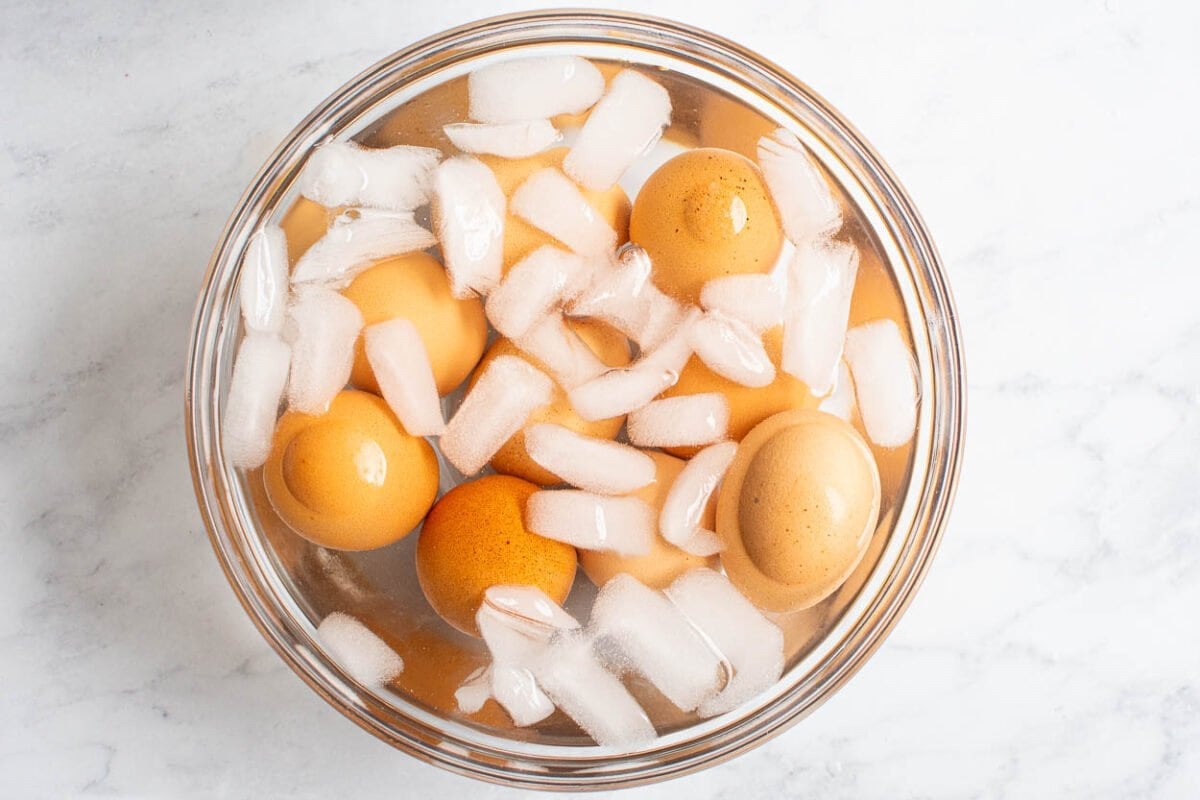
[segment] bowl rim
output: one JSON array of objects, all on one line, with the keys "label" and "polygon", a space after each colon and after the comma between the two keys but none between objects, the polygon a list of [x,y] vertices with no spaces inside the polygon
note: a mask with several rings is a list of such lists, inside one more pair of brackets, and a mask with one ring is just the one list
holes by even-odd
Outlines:
[{"label": "bowl rim", "polygon": [[[291,131],[254,177],[225,225],[206,270],[191,329],[184,401],[185,427],[193,483],[204,524],[225,576],[246,612],[268,643],[309,687],[354,723],[400,750],[456,773],[514,787],[565,790],[621,788],[669,779],[718,764],[769,740],[802,719],[844,685],[881,645],[905,611],[926,574],[943,535],[960,473],[965,433],[965,368],[958,319],[939,255],[922,218],[894,174],[856,129],[820,96],[776,64],[725,38],[676,21],[627,12],[574,9],[515,13],[486,18],[439,32],[385,57],[334,91]],[[912,277],[921,284],[925,326],[931,354],[935,395],[921,403],[932,427],[929,469],[911,532],[923,529],[919,545],[891,570],[903,579],[888,584],[889,596],[876,598],[876,617],[849,653],[826,675],[812,697],[781,696],[746,717],[708,735],[717,745],[677,758],[619,769],[628,756],[604,756],[554,762],[549,768],[535,757],[515,769],[511,760],[478,750],[474,743],[450,743],[444,734],[410,718],[412,729],[400,732],[377,718],[378,704],[348,688],[333,674],[298,656],[294,634],[261,589],[267,577],[236,543],[230,529],[237,524],[223,495],[229,492],[214,455],[217,399],[207,390],[220,325],[214,325],[223,295],[222,272],[243,248],[251,226],[253,205],[273,186],[291,184],[306,152],[328,133],[331,114],[379,86],[381,78],[399,75],[389,88],[421,78],[420,64],[463,54],[499,37],[520,37],[508,47],[551,42],[562,27],[589,29],[595,36],[639,36],[684,43],[730,67],[742,79],[746,70],[794,103],[802,98],[830,129],[842,136],[840,143],[886,198],[889,215],[923,273]]]}]

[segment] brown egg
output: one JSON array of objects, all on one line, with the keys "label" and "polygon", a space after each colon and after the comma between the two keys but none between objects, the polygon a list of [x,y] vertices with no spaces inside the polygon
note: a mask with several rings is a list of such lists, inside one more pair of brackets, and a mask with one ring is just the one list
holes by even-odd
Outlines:
[{"label": "brown egg", "polygon": [[325,235],[336,211],[303,197],[299,197],[285,214],[280,224],[284,232],[287,243],[289,262],[293,267],[303,254],[317,241]]},{"label": "brown egg", "polygon": [[365,392],[347,390],[337,394],[326,413],[314,416],[288,411],[277,423],[272,449],[263,471],[267,495],[280,518],[298,534],[320,546],[345,550],[365,550],[381,547],[400,539],[418,525],[437,495],[439,475],[438,463],[432,447],[424,439],[409,435],[381,398]]},{"label": "brown egg", "polygon": [[[554,423],[585,435],[608,439],[616,438],[624,422],[624,416],[596,421],[583,420],[573,409],[565,393],[556,385],[551,403],[534,410],[525,426],[541,423]],[[550,486],[561,482],[560,478],[534,462],[526,452],[523,429],[509,439],[491,460],[491,466],[498,472],[513,475],[543,486]],[[606,324],[595,321],[577,320],[568,324],[592,350],[602,362],[611,367],[625,366],[630,363],[630,351],[626,338]],[[540,369],[545,369],[539,362],[521,351],[509,339],[499,338],[490,346],[471,378],[471,387],[495,357],[502,355],[517,355]]]},{"label": "brown egg", "polygon": [[660,289],[687,303],[697,303],[702,285],[712,279],[736,274],[769,272],[778,259],[783,240],[780,220],[759,168],[747,158],[727,150],[704,148],[684,152],[668,161],[652,174],[639,193],[630,218],[630,239],[647,250],[653,264],[653,279]]},{"label": "brown egg", "polygon": [[[430,360],[439,394],[446,395],[461,383],[479,361],[487,341],[487,322],[482,303],[477,298],[457,299],[452,296],[449,280],[442,265],[433,257],[423,252],[417,252],[378,262],[357,276],[342,293],[360,309],[366,326],[401,317],[410,319],[420,335]],[[351,383],[360,388],[378,393],[379,387],[365,354],[364,339],[361,335],[356,343]]]},{"label": "brown egg", "polygon": [[[753,427],[769,417],[783,411],[804,408],[816,408],[821,400],[812,395],[805,383],[778,368],[782,350],[782,326],[766,331],[763,338],[764,347],[777,369],[777,376],[774,382],[763,388],[749,388],[714,373],[694,355],[681,371],[679,382],[663,393],[663,397],[710,392],[720,392],[726,397],[730,411],[728,438],[739,442]],[[694,454],[698,447],[665,448],[673,454],[687,458]]]},{"label": "brown egg", "polygon": [[452,626],[471,635],[478,635],[475,617],[485,592],[490,586],[510,584],[536,586],[557,603],[565,602],[576,572],[576,552],[572,546],[531,533],[524,525],[524,509],[529,496],[538,490],[538,486],[511,476],[490,475],[459,485],[441,498],[429,512],[417,544],[416,565],[420,586],[434,610]]},{"label": "brown egg", "polygon": [[[650,588],[664,589],[677,577],[688,570],[701,567],[717,568],[717,558],[692,555],[667,542],[661,535],[656,535],[650,552],[640,556],[626,556],[610,551],[579,551],[580,566],[595,585],[601,586],[617,574],[628,573]],[[656,481],[632,494],[649,504],[656,512],[660,511],[671,486],[686,462],[667,454],[655,451],[645,451],[656,463]],[[706,507],[700,522],[702,527],[712,530],[715,526],[715,496]]]},{"label": "brown egg", "polygon": [[848,578],[862,557],[874,532],[880,508],[880,479],[868,445],[850,425],[830,415],[808,409],[781,413],[762,422],[744,438],[723,481],[718,501],[717,531],[723,543],[722,564],[731,581],[754,603],[764,609],[783,612],[809,608],[830,595]]},{"label": "brown egg", "polygon": [[[494,156],[480,156],[480,160],[492,169],[503,192],[509,198],[524,181],[535,172],[546,167],[560,167],[569,149],[565,147],[558,147],[525,159],[505,159]],[[548,234],[532,226],[514,214],[509,213],[505,219],[503,267],[505,271],[536,249],[547,244],[561,244]],[[581,188],[581,192],[598,215],[607,221],[616,232],[618,242],[622,243],[628,240],[630,212],[629,198],[618,184],[608,190],[600,192]]]}]

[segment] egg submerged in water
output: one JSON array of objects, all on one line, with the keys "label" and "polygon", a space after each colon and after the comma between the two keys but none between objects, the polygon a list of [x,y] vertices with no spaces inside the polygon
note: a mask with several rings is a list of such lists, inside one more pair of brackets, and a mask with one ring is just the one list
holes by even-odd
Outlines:
[{"label": "egg submerged in water", "polygon": [[877,523],[881,499],[880,478],[870,448],[854,428],[837,417],[810,409],[782,412],[763,421],[744,438],[724,478],[717,507],[717,531],[723,543],[722,564],[731,581],[758,607],[780,613],[808,608],[826,598],[842,584],[862,559]]}]

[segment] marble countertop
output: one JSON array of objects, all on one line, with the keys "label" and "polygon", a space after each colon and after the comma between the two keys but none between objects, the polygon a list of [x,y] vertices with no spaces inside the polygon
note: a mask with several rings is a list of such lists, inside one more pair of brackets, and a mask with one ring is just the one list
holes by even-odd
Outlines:
[{"label": "marble countertop", "polygon": [[[867,798],[1194,797],[1200,788],[1200,351],[1200,117],[1192,85],[1200,70],[1200,11],[1186,2],[940,3],[917,12],[904,3],[722,3],[668,0],[656,12],[724,33],[781,63],[837,105],[885,155],[922,210],[942,251],[961,314],[969,363],[969,437],[961,488],[942,550],[913,606],[878,654],[839,694],[790,732],[732,763],[672,783],[628,792],[627,798],[863,797]],[[0,797],[515,797],[518,793],[457,778],[395,752],[340,717],[285,668],[244,616],[212,556],[192,494],[182,431],[182,380],[190,317],[204,266],[226,216],[272,146],[322,97],[384,54],[450,25],[526,5],[459,1],[267,3],[7,3],[0,12],[0,251],[6,277],[0,314]]]}]

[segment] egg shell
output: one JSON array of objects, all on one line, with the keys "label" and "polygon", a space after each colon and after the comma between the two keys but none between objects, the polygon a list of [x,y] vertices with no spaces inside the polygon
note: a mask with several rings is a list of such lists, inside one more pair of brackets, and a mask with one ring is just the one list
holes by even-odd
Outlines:
[{"label": "egg shell", "polygon": [[[358,307],[364,319],[364,327],[399,317],[409,319],[421,337],[432,367],[439,394],[448,394],[469,375],[481,357],[487,341],[487,322],[482,303],[478,298],[455,299],[451,292],[449,280],[443,267],[434,257],[422,252],[417,252],[378,262],[357,276],[341,293]],[[365,352],[364,339],[361,334],[356,343],[351,382],[356,387],[376,393],[380,391]]]},{"label": "egg shell", "polygon": [[[515,191],[530,175],[546,167],[560,168],[569,148],[557,147],[528,158],[511,160],[493,156],[479,156],[480,160],[491,168],[503,193],[510,199]],[[505,219],[503,266],[505,272],[515,264],[541,246],[551,244],[567,247],[548,234],[534,227],[521,218],[510,212]],[[631,205],[623,189],[618,185],[601,192],[579,188],[589,205],[616,231],[618,245],[628,240]]]},{"label": "egg shell", "polygon": [[263,474],[268,498],[281,519],[295,532],[317,545],[342,550],[366,550],[381,547],[401,539],[417,526],[434,501],[438,490],[439,468],[435,452],[426,440],[409,435],[382,399],[366,392],[347,390],[336,395],[325,414],[315,415],[288,412],[278,421]]},{"label": "egg shell", "polygon": [[843,584],[862,558],[878,520],[880,504],[880,479],[871,451],[861,436],[847,423],[831,415],[811,410],[797,410],[770,417],[745,436],[721,486],[717,511],[717,531],[724,546],[720,560],[731,581],[759,608],[782,612],[806,609],[823,600]]},{"label": "egg shell", "polygon": [[559,605],[565,601],[574,580],[577,560],[575,548],[530,532],[524,525],[524,509],[530,495],[539,489],[536,485],[507,475],[489,475],[464,483],[449,491],[430,510],[417,543],[416,565],[419,584],[433,609],[452,626],[473,636],[479,636],[475,617],[487,588],[496,585],[525,585],[537,587]]},{"label": "egg shell", "polygon": [[736,274],[769,272],[777,261],[784,238],[779,218],[759,167],[743,155],[716,148],[700,148],[679,154],[658,168],[641,188],[630,216],[629,239],[646,249],[653,264],[652,279],[661,290],[686,303],[698,304],[701,289],[708,280]]},{"label": "egg shell", "polygon": [[[579,551],[580,566],[591,581],[599,587],[618,574],[627,573],[655,590],[666,588],[675,578],[691,569],[702,567],[716,568],[718,557],[703,557],[690,554],[667,542],[657,531],[650,552],[641,556],[624,556],[611,551]],[[656,480],[632,494],[653,507],[657,518],[672,484],[687,462],[668,454],[656,451],[646,451],[656,464]],[[715,526],[716,501],[714,496],[707,505],[701,519],[701,526],[711,531]]]},{"label": "egg shell", "polygon": [[[586,421],[574,411],[565,392],[556,385],[551,403],[537,409],[531,414],[524,427],[540,423],[554,423],[584,435],[607,439],[615,439],[625,421],[624,416],[594,421]],[[490,464],[498,472],[516,476],[543,486],[551,486],[561,482],[560,478],[539,465],[529,457],[525,447],[524,428],[508,440],[493,457]],[[627,366],[631,360],[628,342],[623,335],[604,323],[587,320],[572,320],[568,324],[608,367]],[[545,367],[536,360],[521,351],[509,339],[499,338],[490,346],[472,376],[469,386],[473,385],[492,360],[501,355],[517,355],[545,372]]]},{"label": "egg shell", "polygon": [[[788,410],[817,407],[819,401],[802,381],[778,368],[782,350],[782,326],[765,331],[763,338],[764,349],[777,370],[775,381],[763,388],[752,388],[736,383],[716,374],[693,355],[682,370],[678,382],[660,396],[665,397],[711,392],[719,392],[725,396],[729,408],[728,439],[739,442],[754,427],[770,416]],[[694,447],[663,448],[677,456],[688,458],[698,450]]]}]

